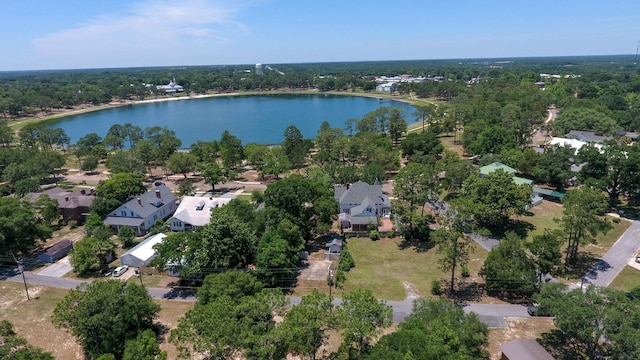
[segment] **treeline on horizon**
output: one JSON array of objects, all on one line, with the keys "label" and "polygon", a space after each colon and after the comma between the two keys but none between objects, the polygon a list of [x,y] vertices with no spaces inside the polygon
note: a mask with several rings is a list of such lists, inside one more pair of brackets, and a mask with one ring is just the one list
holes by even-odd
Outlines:
[{"label": "treeline on horizon", "polygon": [[590,78],[597,75],[603,81],[612,79],[627,83],[633,75],[639,73],[639,68],[633,55],[609,56],[469,59],[345,62],[286,64],[270,64],[261,77],[255,74],[254,65],[231,65],[102,69],[24,71],[0,72],[0,111],[4,119],[12,119],[85,104],[100,105],[116,100],[131,101],[166,96],[163,92],[156,89],[156,85],[165,84],[174,78],[189,93],[203,94],[242,91],[301,90],[375,92],[374,76],[394,76],[404,74],[415,76],[441,76],[448,80],[444,82],[426,82],[419,84],[406,84],[395,90],[401,93],[412,92],[421,97],[435,97],[449,99],[461,92],[467,81],[474,78],[497,79],[507,73],[514,73],[523,79],[538,81],[541,73],[565,75],[579,75]]}]

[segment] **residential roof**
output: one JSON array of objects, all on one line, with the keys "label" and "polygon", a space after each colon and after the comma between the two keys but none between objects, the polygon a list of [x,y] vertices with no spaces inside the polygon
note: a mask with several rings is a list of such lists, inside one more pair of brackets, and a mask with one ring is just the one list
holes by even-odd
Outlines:
[{"label": "residential roof", "polygon": [[613,138],[610,136],[604,136],[598,135],[593,132],[585,131],[581,131],[571,130],[569,133],[565,134],[565,138],[576,139],[585,142],[591,142],[600,143],[607,140],[611,140]]},{"label": "residential roof", "polygon": [[94,195],[94,191],[92,188],[88,189],[83,189],[71,192],[59,187],[54,187],[38,193],[31,193],[27,195],[27,200],[33,203],[42,196],[47,195],[51,198],[57,200],[59,207],[63,209],[66,208],[89,207],[95,199]]},{"label": "residential roof", "polygon": [[121,217],[110,216],[105,219],[104,219],[103,223],[107,225],[115,225],[124,226],[137,227],[142,225],[145,219],[143,218]]},{"label": "residential roof", "polygon": [[361,204],[364,200],[368,198],[375,204],[379,203],[389,207],[390,207],[390,202],[388,196],[382,193],[382,187],[378,181],[375,185],[370,185],[363,181],[359,181],[347,187],[343,186],[334,186],[334,195],[337,201],[341,204]]},{"label": "residential roof", "polygon": [[564,193],[549,189],[537,187],[533,187],[533,193],[535,193],[548,196],[560,198],[563,198],[566,194]]},{"label": "residential roof", "polygon": [[54,257],[57,253],[67,251],[68,253],[68,248],[72,247],[73,243],[69,240],[61,240],[47,249],[45,253],[50,256]]},{"label": "residential roof", "polygon": [[515,176],[512,177],[513,182],[517,185],[523,185],[521,184],[529,185],[533,185],[533,180],[528,179]]},{"label": "residential roof", "polygon": [[[553,137],[551,141],[550,140],[550,145],[569,146],[577,151],[582,147],[587,144],[587,142],[576,139],[561,138],[557,137]],[[602,145],[597,143],[593,145],[598,149],[602,149]]]},{"label": "residential roof", "polygon": [[539,343],[532,339],[516,339],[503,344],[500,348],[504,356],[511,360],[555,360]]},{"label": "residential roof", "polygon": [[149,260],[151,258],[156,255],[156,251],[153,248],[153,246],[164,241],[162,240],[168,236],[162,233],[158,233],[144,240],[133,248],[128,251],[121,256],[130,255],[143,261]]},{"label": "residential roof", "polygon": [[[170,189],[164,185],[159,185],[143,194],[138,197],[133,198],[124,204],[128,208],[136,214],[144,218],[145,218],[151,215],[159,208],[165,205],[176,201],[176,198]],[[114,214],[117,218],[117,210],[111,214]]]},{"label": "residential roof", "polygon": [[178,207],[173,216],[176,219],[194,226],[203,226],[209,223],[211,218],[211,212],[213,208],[222,207],[236,197],[231,193],[230,196],[220,197],[203,197],[187,196],[183,197]]},{"label": "residential roof", "polygon": [[516,173],[516,169],[510,167],[506,165],[499,162],[494,162],[494,163],[484,166],[480,168],[480,172],[482,175],[486,175],[500,169],[510,174],[512,174]]}]

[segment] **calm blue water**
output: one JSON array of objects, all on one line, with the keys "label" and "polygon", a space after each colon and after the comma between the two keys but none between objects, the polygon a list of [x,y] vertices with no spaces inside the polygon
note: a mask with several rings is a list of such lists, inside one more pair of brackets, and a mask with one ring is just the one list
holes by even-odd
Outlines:
[{"label": "calm blue water", "polygon": [[174,131],[182,141],[182,147],[187,148],[198,140],[207,141],[218,140],[225,129],[240,139],[245,144],[252,142],[268,144],[277,144],[284,140],[284,130],[291,125],[296,126],[306,138],[315,138],[321,123],[326,120],[334,127],[344,128],[345,119],[361,118],[368,113],[384,106],[401,108],[405,110],[405,117],[408,124],[416,121],[412,115],[414,107],[400,102],[361,97],[321,95],[281,95],[233,96],[152,103],[116,108],[64,118],[48,126],[63,128],[74,144],[82,136],[93,132],[104,138],[109,128],[114,124],[130,123],[143,129],[152,126],[165,126]]}]

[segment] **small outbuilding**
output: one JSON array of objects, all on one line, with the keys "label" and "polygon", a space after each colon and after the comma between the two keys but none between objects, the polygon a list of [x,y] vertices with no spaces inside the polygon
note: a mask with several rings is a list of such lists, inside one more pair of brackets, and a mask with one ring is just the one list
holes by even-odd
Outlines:
[{"label": "small outbuilding", "polygon": [[538,342],[532,339],[517,339],[508,342],[500,346],[502,354],[501,356],[501,360],[554,360],[553,356],[546,351]]},{"label": "small outbuilding", "polygon": [[120,258],[122,265],[126,265],[132,267],[137,267],[148,266],[151,261],[158,255],[153,246],[162,242],[167,235],[160,233],[146,239],[122,255]]},{"label": "small outbuilding", "polygon": [[72,241],[68,240],[62,240],[48,248],[42,253],[38,254],[39,262],[52,263],[66,256],[73,247]]}]

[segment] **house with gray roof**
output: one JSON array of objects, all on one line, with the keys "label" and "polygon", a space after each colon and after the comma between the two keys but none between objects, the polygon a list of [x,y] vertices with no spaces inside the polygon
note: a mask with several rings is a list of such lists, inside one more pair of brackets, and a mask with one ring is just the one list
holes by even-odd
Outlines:
[{"label": "house with gray roof", "polygon": [[601,143],[608,140],[614,139],[610,136],[605,136],[595,134],[597,133],[586,131],[580,131],[572,130],[563,137],[570,139],[576,139],[588,143],[592,142],[593,143]]},{"label": "house with gray roof", "polygon": [[165,220],[171,216],[175,211],[177,207],[176,198],[170,189],[164,185],[160,185],[135,198],[133,198],[110,213],[104,221],[106,225],[113,227],[118,231],[121,227],[126,226],[133,228],[137,235],[145,235],[157,220]]},{"label": "house with gray roof", "polygon": [[381,217],[388,217],[391,213],[391,206],[389,197],[382,192],[382,186],[378,180],[372,186],[363,181],[359,181],[353,184],[344,186],[340,185],[334,186],[334,196],[340,207],[340,211],[339,218],[341,227],[356,230],[366,230],[370,224],[374,225],[377,229],[378,219]]},{"label": "house with gray roof", "polygon": [[39,193],[33,193],[27,194],[26,199],[31,203],[35,203],[40,197],[47,196],[57,201],[60,214],[62,215],[64,222],[75,221],[79,224],[83,224],[90,211],[90,207],[95,198],[94,188],[85,188],[72,192],[71,192],[59,187],[55,187]]}]

